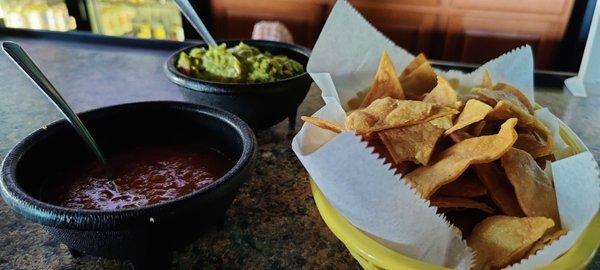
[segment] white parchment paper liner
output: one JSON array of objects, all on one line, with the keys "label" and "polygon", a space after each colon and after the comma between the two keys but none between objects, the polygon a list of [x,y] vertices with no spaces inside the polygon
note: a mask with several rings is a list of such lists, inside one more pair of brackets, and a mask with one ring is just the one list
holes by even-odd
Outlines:
[{"label": "white parchment paper liner", "polygon": [[[349,222],[381,243],[403,254],[422,261],[457,269],[469,269],[473,256],[471,251],[441,215],[436,214],[436,209],[423,200],[395,174],[360,138],[350,132],[344,132],[339,135],[305,124],[292,142],[292,148],[326,198]],[[386,49],[399,72],[413,59],[412,55],[394,44],[374,28],[345,1],[338,1],[332,11],[315,46],[307,67],[308,71],[321,90],[326,105],[313,115],[344,125],[345,114],[342,104],[355,97],[360,91],[369,87],[376,70],[382,52]],[[570,247],[597,212],[600,201],[600,184],[597,165],[590,152],[585,152],[553,163],[552,165],[562,225],[570,230],[568,234],[528,259],[512,267],[521,269],[534,267],[550,262],[559,256]],[[444,77],[459,79],[461,86],[477,86],[481,81],[484,68],[490,72],[493,82],[503,82],[511,84],[522,90],[530,100],[534,102],[533,71],[533,58],[530,46],[524,46],[488,62],[472,73],[464,74],[456,71],[440,72]],[[536,115],[552,129],[558,151],[565,151],[567,147],[558,134],[558,119],[547,109],[536,110]]]}]

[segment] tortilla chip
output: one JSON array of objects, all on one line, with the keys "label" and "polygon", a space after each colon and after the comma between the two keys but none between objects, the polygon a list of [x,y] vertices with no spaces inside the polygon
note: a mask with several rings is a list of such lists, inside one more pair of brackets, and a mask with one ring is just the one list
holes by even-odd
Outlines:
[{"label": "tortilla chip", "polygon": [[420,193],[423,198],[429,198],[438,188],[455,180],[472,164],[488,163],[501,157],[513,145],[517,138],[517,134],[514,128],[518,119],[509,119],[502,125],[498,134],[467,139],[458,143],[443,151],[440,155],[437,162],[432,165],[418,168],[405,176],[405,179]]},{"label": "tortilla chip", "polygon": [[473,209],[477,209],[490,214],[494,214],[494,209],[486,204],[472,199],[461,197],[457,197],[437,196],[438,195],[430,197],[430,205],[440,208],[452,208],[450,209],[458,208]]},{"label": "tortilla chip", "polygon": [[[373,101],[368,107],[351,112],[346,119],[345,125],[348,130],[355,130],[357,133],[362,134],[370,132],[375,124],[381,121],[393,110],[399,106],[399,100],[393,99],[388,97]],[[413,109],[420,110],[421,113],[425,114],[430,112],[431,107],[428,106],[424,107],[418,107]]]},{"label": "tortilla chip", "polygon": [[534,116],[530,114],[512,102],[507,100],[501,100],[495,104],[493,109],[488,115],[489,119],[499,120],[503,120],[508,118],[517,117],[519,120],[519,125],[517,126],[528,128],[538,129],[549,133],[550,131],[543,123]]},{"label": "tortilla chip", "polygon": [[481,101],[486,103],[491,106],[496,106],[497,103],[503,100],[513,103],[513,104],[529,114],[531,115],[533,114],[532,110],[530,113],[528,106],[522,103],[516,96],[511,93],[499,90],[495,90],[483,88],[472,88],[471,93],[475,95],[477,99]]},{"label": "tortilla chip", "polygon": [[433,104],[420,101],[406,100],[399,100],[388,98],[375,100],[372,104],[365,108],[353,111],[346,119],[346,129],[353,130],[360,134],[366,134],[386,129],[397,128],[427,122],[436,118],[458,113],[456,110],[446,107],[441,107]]},{"label": "tortilla chip", "polygon": [[467,101],[463,110],[460,114],[454,126],[444,132],[447,135],[457,130],[461,129],[479,121],[483,120],[486,116],[492,109],[492,107],[480,101],[473,99]]},{"label": "tortilla chip", "polygon": [[[418,101],[411,101],[409,100],[402,102],[402,104],[388,114],[382,122],[377,123],[374,127],[374,131],[378,131],[384,129],[393,128],[427,122],[437,118],[457,114],[457,110],[447,107],[442,107],[435,105],[432,106],[428,114],[421,114],[426,106],[422,104],[429,104],[429,103]],[[440,124],[439,122],[435,124]]]},{"label": "tortilla chip", "polygon": [[526,151],[530,154],[535,158],[551,155],[553,152],[553,144],[549,144],[542,139],[535,131],[526,131],[518,134],[518,138],[513,147],[519,149]]},{"label": "tortilla chip", "polygon": [[434,149],[439,139],[442,135],[444,129],[439,128],[429,122],[418,124],[400,128],[388,129],[378,133],[380,138],[390,153],[395,163],[400,163],[407,160],[426,165],[428,164]]},{"label": "tortilla chip", "polygon": [[380,157],[384,159],[386,164],[391,164],[394,169],[396,173],[403,175],[415,169],[418,166],[414,163],[409,161],[399,162],[401,163],[395,163],[392,156],[378,136],[372,136],[368,141],[368,146],[374,148],[374,152],[380,155]]},{"label": "tortilla chip", "polygon": [[393,164],[393,168],[395,169],[396,173],[399,173],[400,175],[404,175],[409,173],[418,167],[420,166],[415,163],[410,161],[403,161],[405,162],[397,163]]},{"label": "tortilla chip", "polygon": [[502,100],[497,103],[492,111],[486,116],[491,119],[502,120],[515,117],[518,118],[518,126],[535,131],[542,139],[546,143],[550,149],[554,149],[554,142],[551,133],[550,129],[541,121],[536,117],[528,113],[512,103],[508,101]]},{"label": "tortilla chip", "polygon": [[446,136],[442,136],[439,141],[436,147],[435,153],[432,162],[433,162],[439,158],[440,154],[444,151],[456,144],[455,142],[450,139],[450,137]]},{"label": "tortilla chip", "polygon": [[471,133],[474,136],[479,136],[495,134],[499,130],[500,126],[502,123],[502,121],[492,120],[482,120],[472,126]]},{"label": "tortilla chip", "polygon": [[552,154],[549,155],[536,158],[535,159],[539,167],[546,171],[546,172],[551,178],[551,171],[549,172],[545,170],[549,168],[548,164],[549,165],[552,162],[556,161],[556,159],[554,155]]},{"label": "tortilla chip", "polygon": [[378,136],[373,136],[367,140],[368,146],[369,147],[373,147],[375,153],[379,154],[380,157],[384,159],[386,163],[394,164],[394,161],[391,155],[384,144],[383,143],[379,138]]},{"label": "tortilla chip", "polygon": [[487,194],[487,190],[485,186],[477,179],[477,176],[472,173],[471,170],[468,170],[456,180],[439,188],[436,192],[434,196],[440,195],[454,197],[478,197]]},{"label": "tortilla chip", "polygon": [[473,136],[467,132],[466,131],[458,130],[460,131],[456,131],[450,134],[449,135],[449,136],[453,142],[457,143],[466,139],[473,138]]},{"label": "tortilla chip", "polygon": [[499,166],[494,163],[488,163],[486,164],[479,164],[473,166],[480,181],[486,188],[492,200],[496,205],[504,214],[512,216],[525,216],[517,200],[514,189],[508,180],[503,170]]},{"label": "tortilla chip", "polygon": [[509,93],[517,98],[519,102],[525,106],[530,114],[534,114],[534,109],[532,105],[528,99],[520,90],[510,84],[502,83],[501,82],[494,85],[492,89],[496,91],[502,91],[506,93]]},{"label": "tortilla chip", "polygon": [[400,80],[407,76],[415,70],[424,63],[428,62],[428,61],[426,57],[423,53],[421,53],[415,57],[406,67],[401,74],[399,78]]},{"label": "tortilla chip", "polygon": [[404,99],[404,93],[401,85],[397,77],[395,69],[393,64],[386,51],[385,50],[381,57],[378,69],[374,79],[370,90],[365,97],[362,102],[360,107],[363,108],[371,104],[374,100],[386,97],[389,97],[397,99]]},{"label": "tortilla chip", "polygon": [[460,108],[462,104],[458,99],[457,93],[443,77],[437,76],[437,84],[430,93],[427,94],[423,100],[424,102],[433,103],[442,106],[450,107],[456,109]]},{"label": "tortilla chip", "polygon": [[407,99],[420,100],[437,85],[437,76],[429,62],[425,62],[405,77],[403,77],[400,81],[402,88]]},{"label": "tortilla chip", "polygon": [[393,167],[398,174],[403,175],[407,174],[419,167],[420,165],[410,161],[404,161],[404,162],[393,164]]},{"label": "tortilla chip", "polygon": [[[478,122],[473,124],[471,130],[471,134],[474,136],[478,136],[482,135],[481,133],[486,124],[486,121],[484,120],[482,120]],[[483,135],[487,135],[489,134],[485,134]]]},{"label": "tortilla chip", "polygon": [[448,115],[440,117],[431,120],[428,122],[435,126],[439,128],[444,130],[444,131],[452,127],[453,122],[452,119],[453,119],[453,115]]},{"label": "tortilla chip", "polygon": [[475,226],[490,215],[480,210],[474,209],[460,209],[460,211],[454,211],[457,209],[448,209],[438,208],[438,213],[443,213],[445,217],[452,225],[460,230],[463,239],[468,237]]},{"label": "tortilla chip", "polygon": [[544,248],[548,245],[557,240],[561,237],[567,234],[568,230],[562,229],[554,232],[550,234],[544,236],[533,245],[531,249],[527,252],[527,254],[524,258],[534,255],[540,250]]},{"label": "tortilla chip", "polygon": [[321,119],[313,117],[303,116],[301,116],[301,119],[306,122],[310,123],[320,128],[328,130],[337,133],[341,133],[344,129],[340,126],[334,123]]},{"label": "tortilla chip", "polygon": [[521,217],[499,216],[492,216],[477,224],[467,239],[467,243],[475,252],[475,265],[470,269],[488,269],[492,267],[498,267],[502,268],[518,261],[527,253],[536,241],[540,239],[546,231],[554,226],[553,220],[543,217]]},{"label": "tortilla chip", "polygon": [[346,106],[343,106],[344,110],[347,111],[352,111],[358,109],[362,103],[362,102],[365,98],[366,94],[370,91],[370,88],[368,88],[358,92],[355,97],[354,97],[351,99],[346,103]]},{"label": "tortilla chip", "polygon": [[462,104],[466,104],[467,101],[473,99],[478,99],[478,96],[473,93],[472,90],[472,89],[459,88],[455,88],[458,94],[458,99]]},{"label": "tortilla chip", "polygon": [[541,216],[550,218],[554,220],[556,224],[560,224],[560,220],[558,210],[556,196],[552,181],[537,164],[531,155],[524,151],[516,148],[512,148],[501,157],[501,163],[509,181],[513,185],[518,202],[526,216]]},{"label": "tortilla chip", "polygon": [[491,77],[488,70],[486,69],[484,69],[482,81],[481,86],[481,88],[492,88],[493,84],[492,83]]}]

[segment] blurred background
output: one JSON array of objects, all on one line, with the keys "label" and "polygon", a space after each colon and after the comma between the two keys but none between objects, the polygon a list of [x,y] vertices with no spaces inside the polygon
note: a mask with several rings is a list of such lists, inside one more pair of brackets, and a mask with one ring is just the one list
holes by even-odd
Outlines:
[{"label": "blurred background", "polygon": [[[376,27],[396,43],[414,53],[424,52],[429,58],[448,61],[477,64],[482,63],[520,45],[529,44],[534,48],[536,69],[577,72],[596,0],[367,0],[350,0],[351,4]],[[37,30],[64,31],[86,31],[96,34],[148,39],[159,39],[179,41],[199,38],[170,0],[0,0],[0,28],[23,28]],[[295,42],[310,48],[315,42],[335,0],[197,0],[193,4],[216,38],[250,38],[255,23],[264,20],[281,22],[289,29]]]}]

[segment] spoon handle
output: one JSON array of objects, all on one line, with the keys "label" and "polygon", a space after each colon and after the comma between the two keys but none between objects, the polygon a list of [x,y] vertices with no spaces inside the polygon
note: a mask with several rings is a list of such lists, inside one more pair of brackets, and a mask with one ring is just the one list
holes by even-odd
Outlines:
[{"label": "spoon handle", "polygon": [[206,43],[211,47],[216,47],[217,45],[215,41],[206,27],[193,8],[188,0],[173,0],[176,4],[179,9],[196,30],[201,36]]},{"label": "spoon handle", "polygon": [[89,132],[83,124],[80,119],[73,111],[62,97],[57,90],[41,71],[24,50],[16,43],[7,41],[8,42],[2,42],[2,47],[4,51],[34,83],[52,102],[61,112],[73,126],[78,133],[90,147],[100,162],[104,165],[106,165],[106,160]]}]

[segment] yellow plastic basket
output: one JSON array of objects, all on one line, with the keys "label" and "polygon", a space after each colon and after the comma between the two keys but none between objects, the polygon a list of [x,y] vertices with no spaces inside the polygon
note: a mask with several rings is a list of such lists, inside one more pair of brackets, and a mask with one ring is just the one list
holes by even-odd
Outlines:
[{"label": "yellow plastic basket", "polygon": [[[386,247],[380,244],[359,230],[348,222],[325,198],[312,179],[310,179],[311,188],[316,205],[323,219],[329,228],[344,244],[350,252],[353,257],[357,260],[364,269],[446,269],[446,268],[413,259]],[[592,260],[600,244],[600,214],[596,214],[588,227],[583,233],[570,250],[551,263],[537,269],[584,269]],[[560,135],[566,143],[570,146],[570,150],[565,153],[561,153],[557,158],[562,158],[588,150],[582,142],[564,123],[560,122]]]}]

